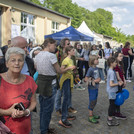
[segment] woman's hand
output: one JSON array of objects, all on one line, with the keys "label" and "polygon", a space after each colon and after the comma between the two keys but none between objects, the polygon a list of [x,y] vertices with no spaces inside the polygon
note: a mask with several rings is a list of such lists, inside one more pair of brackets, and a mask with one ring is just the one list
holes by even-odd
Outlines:
[{"label": "woman's hand", "polygon": [[79,60],[84,61],[84,58],[79,58]]},{"label": "woman's hand", "polygon": [[8,111],[9,115],[13,115],[11,114],[14,113],[16,109],[15,110],[15,106],[19,103],[14,103],[8,110],[7,108],[7,113]]},{"label": "woman's hand", "polygon": [[27,115],[27,114],[25,110],[20,110],[22,111],[15,109],[12,114],[11,113],[12,118],[20,118],[26,115]]},{"label": "woman's hand", "polygon": [[26,110],[20,110],[22,111],[15,109],[15,106],[19,103],[15,103],[7,110],[9,114],[9,116],[10,114],[12,118],[20,118],[27,115],[28,114]]}]

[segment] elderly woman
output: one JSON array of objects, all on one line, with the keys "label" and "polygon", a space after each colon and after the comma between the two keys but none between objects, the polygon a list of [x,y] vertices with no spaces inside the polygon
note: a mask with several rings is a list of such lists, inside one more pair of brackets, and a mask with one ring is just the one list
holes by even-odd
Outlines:
[{"label": "elderly woman", "polygon": [[[36,104],[36,97],[35,92],[37,88],[37,86],[32,77],[29,77],[31,76],[21,74],[21,70],[23,66],[25,57],[25,53],[23,49],[16,47],[12,47],[8,49],[5,56],[6,61],[6,65],[8,69],[8,70],[6,73],[0,74],[0,83],[1,81],[0,88],[0,116],[3,116],[5,121],[5,125],[14,133],[19,134],[29,134],[31,129],[31,123],[30,116],[30,112],[35,108]],[[21,103],[21,105],[18,104]]]}]

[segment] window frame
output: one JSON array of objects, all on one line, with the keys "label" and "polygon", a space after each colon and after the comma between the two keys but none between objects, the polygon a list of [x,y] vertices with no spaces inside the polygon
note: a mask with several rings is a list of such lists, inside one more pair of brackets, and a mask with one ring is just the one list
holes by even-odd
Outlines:
[{"label": "window frame", "polygon": [[[59,30],[60,23],[55,21],[52,21],[51,32],[51,33],[55,33],[60,31]],[[53,26],[53,22],[54,24],[54,29]]]},{"label": "window frame", "polygon": [[[20,27],[20,34],[21,36],[21,31],[25,28],[24,27],[29,27],[34,28],[34,38],[33,42],[35,42],[36,39],[35,34],[35,16],[31,14],[25,12],[21,12],[21,18],[20,22],[21,20]],[[30,23],[30,20],[28,16],[29,15],[33,16],[33,24]],[[24,16],[23,18],[23,22],[22,19],[22,15],[23,13],[23,17],[25,13],[27,15],[26,19],[26,23],[24,23]],[[27,40],[28,41],[29,41],[28,37]],[[23,27],[23,29],[21,28]]]}]

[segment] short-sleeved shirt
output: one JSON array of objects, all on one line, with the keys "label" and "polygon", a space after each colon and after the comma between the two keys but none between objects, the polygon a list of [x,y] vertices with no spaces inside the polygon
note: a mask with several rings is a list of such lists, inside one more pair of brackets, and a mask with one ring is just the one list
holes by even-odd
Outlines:
[{"label": "short-sleeved shirt", "polygon": [[123,82],[124,80],[123,67],[122,66],[118,66],[118,65],[113,69],[117,72],[118,72],[120,77]]},{"label": "short-sleeved shirt", "polygon": [[129,55],[128,51],[131,49],[128,48],[123,48],[122,51],[123,55]]},{"label": "short-sleeved shirt", "polygon": [[[37,67],[38,74],[47,75],[53,76],[57,75],[56,71],[53,65],[56,63],[57,63],[57,59],[56,55],[47,51],[41,51],[35,58],[35,63]],[[52,84],[55,84],[56,83],[56,79],[54,80],[53,80]]]},{"label": "short-sleeved shirt", "polygon": [[21,73],[26,75],[30,75],[26,61],[24,61],[24,63],[23,67],[21,71]]},{"label": "short-sleeved shirt", "polygon": [[[70,67],[74,65],[73,62],[73,60],[67,57],[63,60],[62,65],[63,66],[65,66],[65,68]],[[69,74],[73,74],[73,71],[71,70],[69,70],[65,73],[64,74],[68,73]]]},{"label": "short-sleeved shirt", "polygon": [[[11,107],[14,103],[17,103],[22,102],[24,104],[25,108],[27,108],[29,107],[32,95],[34,94],[37,88],[37,86],[32,77],[27,75],[26,74],[26,78],[24,82],[20,84],[17,84],[17,85],[6,82],[3,78],[1,79],[0,92],[0,108],[3,109],[7,109]],[[17,134],[29,134],[31,129],[31,118],[30,116],[26,117],[18,118],[13,118],[10,116],[4,116],[5,121],[5,125],[10,128],[11,131]]]},{"label": "short-sleeved shirt", "polygon": [[98,56],[99,52],[98,50],[93,50],[89,53],[92,55],[94,55]]},{"label": "short-sleeved shirt", "polygon": [[111,53],[112,55],[112,49],[110,48],[106,48],[104,49],[105,57],[107,60],[110,56]]},{"label": "short-sleeved shirt", "polygon": [[[90,67],[87,72],[86,77],[90,77],[94,79],[100,78],[98,68],[97,67],[93,68],[95,67]],[[91,85],[88,85],[88,88],[91,89],[98,89],[99,87],[99,83],[96,83],[95,86]]]},{"label": "short-sleeved shirt", "polygon": [[118,86],[111,87],[110,85],[110,81],[113,81],[113,83],[118,83],[117,80],[116,74],[115,71],[109,68],[107,76],[107,89],[106,87],[107,92],[117,92],[118,90]]}]

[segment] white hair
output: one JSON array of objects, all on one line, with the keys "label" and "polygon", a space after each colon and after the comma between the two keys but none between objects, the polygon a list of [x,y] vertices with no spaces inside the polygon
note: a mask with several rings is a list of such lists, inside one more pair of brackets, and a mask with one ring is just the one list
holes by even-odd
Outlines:
[{"label": "white hair", "polygon": [[25,59],[26,55],[24,50],[18,47],[12,47],[8,48],[8,49],[5,55],[5,57],[6,63],[10,58],[11,54],[21,54],[23,57],[25,61]]}]

